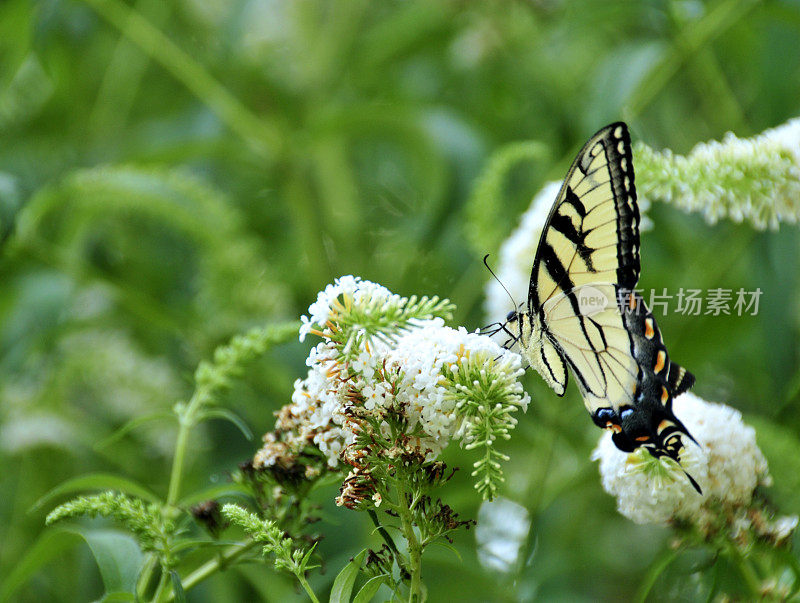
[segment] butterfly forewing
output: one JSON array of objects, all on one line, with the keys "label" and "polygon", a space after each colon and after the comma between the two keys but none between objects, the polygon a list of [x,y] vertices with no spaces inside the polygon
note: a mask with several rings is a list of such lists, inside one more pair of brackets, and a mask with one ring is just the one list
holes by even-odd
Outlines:
[{"label": "butterfly forewing", "polygon": [[550,297],[582,285],[603,282],[632,289],[638,280],[640,267],[639,256],[639,212],[636,204],[630,140],[625,123],[615,123],[601,130],[587,142],[570,168],[543,230],[532,271],[529,293],[529,312],[537,312]]},{"label": "butterfly forewing", "polygon": [[[639,218],[635,198],[629,137],[625,125],[611,124],[599,132],[586,144],[571,167],[545,225],[533,267],[529,297],[529,312],[538,315],[538,320],[573,370],[590,413],[602,406],[618,407],[630,403],[639,368],[631,353],[631,343],[617,304],[618,287],[635,285],[639,272],[638,231]],[[598,298],[603,301],[603,308],[597,308]]]}]

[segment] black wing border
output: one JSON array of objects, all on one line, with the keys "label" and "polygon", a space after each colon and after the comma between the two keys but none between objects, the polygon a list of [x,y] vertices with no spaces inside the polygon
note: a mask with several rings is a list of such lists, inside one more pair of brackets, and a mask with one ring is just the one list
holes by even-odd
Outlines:
[{"label": "black wing border", "polygon": [[[542,327],[547,330],[538,293],[537,280],[543,253],[548,246],[546,240],[553,218],[561,204],[567,201],[567,187],[576,170],[584,171],[582,165],[588,165],[592,158],[589,152],[599,142],[603,144],[611,174],[611,186],[615,204],[618,242],[617,247],[617,276],[616,289],[634,289],[638,281],[640,272],[640,238],[639,229],[640,217],[637,201],[630,136],[627,125],[623,122],[614,122],[597,131],[583,146],[570,167],[565,177],[542,229],[530,277],[528,297],[528,313],[532,320],[534,311],[539,314]],[[625,184],[625,178],[629,179],[627,190]]]}]

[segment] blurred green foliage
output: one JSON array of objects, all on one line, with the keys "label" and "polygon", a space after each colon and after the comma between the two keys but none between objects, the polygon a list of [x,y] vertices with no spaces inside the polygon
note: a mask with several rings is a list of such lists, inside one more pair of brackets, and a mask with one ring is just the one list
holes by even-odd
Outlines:
[{"label": "blurred green foliage", "polygon": [[[352,273],[385,285],[397,293],[446,296],[458,305],[458,321],[472,329],[480,325],[484,272],[480,258],[495,249],[544,180],[562,176],[572,156],[589,134],[613,119],[627,119],[637,140],[681,152],[729,130],[746,137],[800,114],[800,5],[790,0],[509,1],[225,0],[4,0],[0,5],[0,326],[0,577],[9,575],[22,559],[34,567],[12,596],[19,601],[91,601],[104,591],[90,547],[43,541],[45,508],[32,505],[65,479],[95,471],[125,474],[165,493],[176,429],[170,421],[150,422],[104,443],[127,420],[166,411],[191,392],[190,376],[198,362],[234,334],[265,322],[295,319],[334,276]],[[784,513],[800,513],[796,479],[800,422],[798,232],[792,227],[764,234],[727,222],[712,227],[664,205],[649,211],[656,228],[643,236],[643,287],[763,289],[758,317],[669,316],[658,318],[673,357],[696,373],[700,396],[734,405],[756,419]],[[526,506],[533,520],[521,563],[507,575],[481,567],[471,531],[455,537],[460,558],[443,548],[426,558],[423,572],[432,600],[630,600],[666,550],[668,530],[634,525],[617,515],[588,457],[598,435],[574,390],[560,400],[531,374],[532,406],[505,449],[510,455],[506,496]],[[271,352],[224,399],[257,434],[268,430],[304,368],[308,345],[293,343]],[[258,447],[231,425],[214,421],[193,432],[185,485],[195,489],[219,483]],[[311,576],[317,593],[326,592],[339,569],[364,546],[379,546],[365,516],[333,506],[334,486],[322,495],[326,572]],[[289,580],[261,564],[216,575],[190,592],[191,601],[302,598]],[[683,556],[655,581],[652,598],[694,600],[710,589],[701,558]],[[483,169],[506,156],[516,161],[482,211],[463,210]],[[442,496],[465,517],[476,517],[479,501],[464,470]],[[458,449],[446,452],[448,464],[465,465]]]}]

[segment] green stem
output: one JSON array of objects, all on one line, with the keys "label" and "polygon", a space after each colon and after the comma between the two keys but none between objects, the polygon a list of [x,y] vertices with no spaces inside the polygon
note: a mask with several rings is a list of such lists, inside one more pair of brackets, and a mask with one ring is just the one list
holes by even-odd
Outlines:
[{"label": "green stem", "polygon": [[728,547],[728,553],[736,565],[749,590],[753,600],[760,600],[762,597],[762,582],[752,565],[748,561],[739,551],[734,544]]},{"label": "green stem", "polygon": [[757,4],[760,0],[728,0],[719,3],[702,18],[681,32],[681,39],[643,79],[631,96],[623,110],[625,119],[629,121],[636,119],[651,102],[656,99],[663,89],[680,70],[685,63],[690,60],[705,46],[715,39],[740,20]]},{"label": "green stem", "polygon": [[179,496],[186,450],[190,432],[197,422],[197,413],[201,406],[208,401],[214,388],[201,386],[196,389],[186,406],[176,410],[179,421],[179,429],[173,461],[166,503],[167,507],[176,505]]},{"label": "green stem", "polygon": [[[188,405],[184,408],[177,412],[179,420],[179,429],[170,477],[167,499],[161,512],[169,512],[170,508],[174,506],[179,497],[185,456],[190,431],[195,423],[195,414],[202,401],[205,390],[197,389],[193,395]],[[159,601],[164,587],[166,573],[162,566],[162,575],[153,601]],[[145,586],[149,581],[155,568],[155,564],[143,570],[142,579]]]},{"label": "green stem", "polygon": [[221,84],[209,74],[205,68],[177,45],[138,12],[129,8],[119,0],[85,0],[96,12],[115,27],[126,37],[189,89],[194,95],[208,106],[235,133],[253,146],[255,151],[264,156],[279,150],[283,143],[283,138],[278,128],[266,123],[246,107]]},{"label": "green stem", "polygon": [[[181,581],[185,592],[187,591],[215,573],[223,569],[228,565],[255,547],[258,543],[252,541],[242,545],[237,545],[229,549],[221,555],[207,562],[195,570]],[[166,600],[170,601],[174,600],[174,593],[171,593]]]},{"label": "green stem", "polygon": [[640,584],[634,599],[635,603],[644,603],[656,582],[659,577],[674,560],[678,557],[680,549],[667,549],[658,556],[650,566],[646,573],[644,578]]},{"label": "green stem", "polygon": [[[140,91],[140,85],[149,62],[149,57],[137,49],[127,36],[123,34],[112,53],[101,82],[97,97],[88,120],[88,130],[97,141],[104,135],[107,139],[119,134],[128,117],[136,96]],[[132,11],[140,15],[147,14],[154,28],[160,28],[167,20],[173,8],[172,3],[161,0],[138,0]]]},{"label": "green stem", "polygon": [[715,57],[712,47],[708,43],[704,48],[694,51],[686,48],[686,38],[680,33],[692,27],[692,20],[681,15],[678,0],[668,3],[668,10],[675,33],[675,46],[678,51],[684,53],[691,58],[687,67],[688,76],[692,79],[700,100],[704,107],[707,120],[714,124],[715,129],[736,131],[740,125],[744,123],[744,114],[738,101]]},{"label": "green stem", "polygon": [[184,414],[179,417],[180,424],[173,461],[166,504],[170,507],[177,502],[180,491],[186,447],[188,443],[188,438],[190,430],[194,423],[191,417],[189,408],[187,408]]},{"label": "green stem", "polygon": [[158,557],[154,554],[150,554],[147,559],[141,572],[138,581],[137,579],[136,590],[137,600],[144,600],[146,594],[154,571],[158,563]]},{"label": "green stem", "polygon": [[420,595],[421,591],[421,563],[422,547],[413,529],[413,520],[411,514],[411,505],[406,503],[409,497],[403,484],[400,482],[399,492],[400,496],[400,500],[397,508],[401,521],[403,533],[406,539],[409,555],[409,562],[411,574],[408,603],[419,603],[421,599]]},{"label": "green stem", "polygon": [[314,592],[312,588],[311,588],[302,572],[295,574],[300,583],[303,587],[306,592],[313,603],[320,603]]},{"label": "green stem", "polygon": [[152,600],[153,603],[159,603],[164,595],[164,591],[169,581],[169,575],[162,566],[162,571],[160,579]]}]

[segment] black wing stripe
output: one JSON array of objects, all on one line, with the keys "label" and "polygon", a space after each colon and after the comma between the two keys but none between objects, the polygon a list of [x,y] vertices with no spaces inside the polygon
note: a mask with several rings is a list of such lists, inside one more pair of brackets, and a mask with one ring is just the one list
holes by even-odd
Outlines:
[{"label": "black wing stripe", "polygon": [[565,236],[574,245],[577,252],[589,270],[594,272],[592,257],[592,252],[597,248],[590,248],[585,243],[585,239],[590,231],[578,232],[570,218],[562,214],[557,213],[553,217],[550,226],[555,230]]},{"label": "black wing stripe", "polygon": [[552,246],[544,240],[539,249],[542,260],[549,275],[556,285],[556,288],[561,288],[572,304],[573,309],[576,314],[580,313],[577,299],[573,290],[574,285],[566,269],[557,256]]},{"label": "black wing stripe", "polygon": [[[554,382],[561,384],[561,382],[554,372],[550,364],[547,359],[544,346],[540,346],[539,351],[540,357]],[[562,371],[564,375],[564,383],[561,385],[566,389],[567,376],[566,369],[563,358],[557,346],[553,345],[556,352],[562,365]]]},{"label": "black wing stripe", "polygon": [[587,215],[587,211],[583,203],[579,197],[574,193],[570,186],[566,186],[566,192],[564,202],[570,204],[576,211],[581,218],[585,217]]}]

